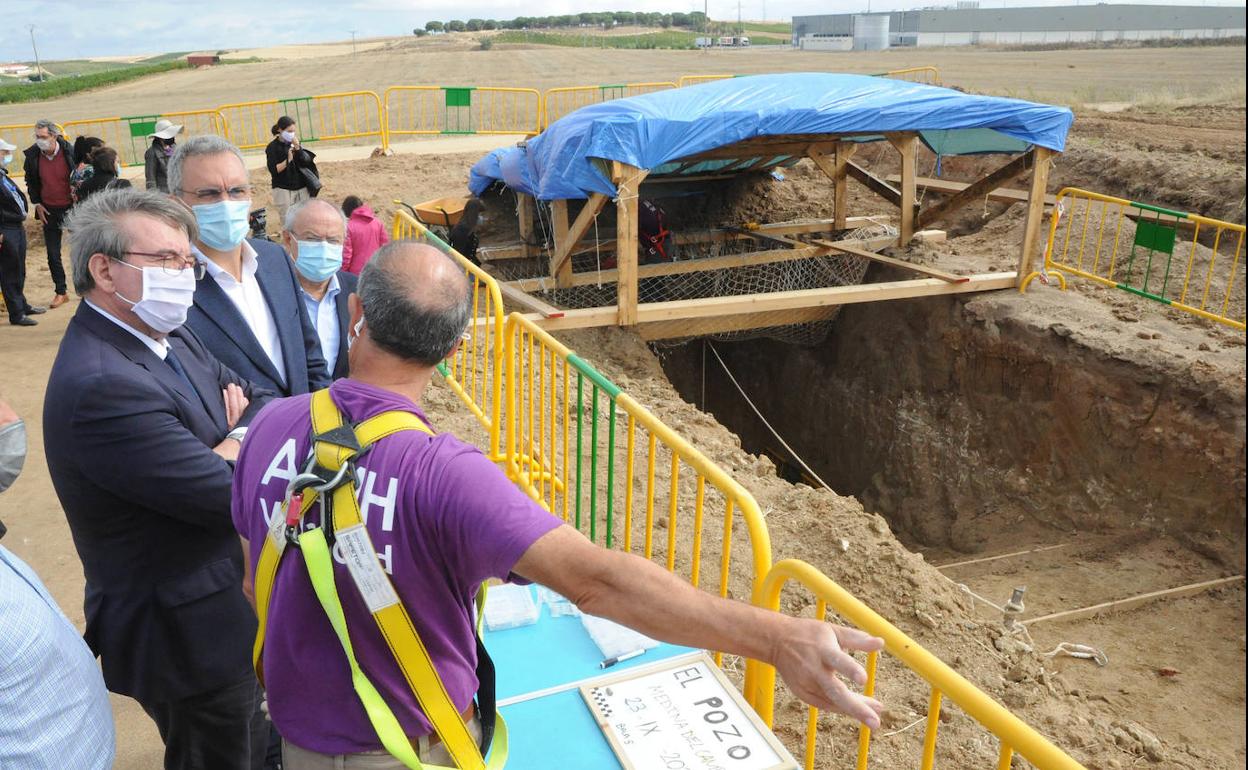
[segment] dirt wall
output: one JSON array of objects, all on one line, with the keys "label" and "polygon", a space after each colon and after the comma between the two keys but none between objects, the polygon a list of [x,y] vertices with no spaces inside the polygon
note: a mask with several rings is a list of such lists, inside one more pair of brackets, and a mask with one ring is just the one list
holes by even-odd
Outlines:
[{"label": "dirt wall", "polygon": [[[1068,532],[1141,527],[1172,534],[1235,568],[1244,564],[1244,378],[1226,376],[1198,359],[1184,365],[1112,346],[1026,312],[1025,298],[1004,293],[982,298],[944,298],[846,307],[826,344],[805,348],[764,341],[715,345],[715,349],[770,423],[830,486],[888,517],[896,532],[913,543],[975,552],[990,535],[1016,530],[1021,538],[1045,527]],[[664,369],[683,395],[741,435],[744,447],[782,457],[787,454],[728,380],[711,350],[696,343],[664,353]],[[1145,349],[1153,334],[1145,329],[1133,337]]]}]

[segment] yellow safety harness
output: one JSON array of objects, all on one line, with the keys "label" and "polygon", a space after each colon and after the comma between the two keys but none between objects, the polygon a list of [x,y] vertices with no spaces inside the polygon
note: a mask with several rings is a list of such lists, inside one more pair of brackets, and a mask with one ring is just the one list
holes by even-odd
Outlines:
[{"label": "yellow safety harness", "polygon": [[[255,575],[255,598],[259,624],[253,652],[254,667],[263,684],[262,652],[274,579],[289,544],[302,552],[314,590],[338,638],[349,663],[353,687],[385,749],[413,770],[436,767],[422,764],[396,717],[361,669],[355,655],[336,586],[330,548],[335,541],[354,582],[413,693],[458,770],[497,770],[505,765],[508,752],[506,725],[496,713],[494,667],[477,633],[478,710],[482,726],[480,747],[473,739],[464,720],[450,698],[408,614],[380,562],[361,517],[356,494],[355,461],[382,438],[411,429],[433,435],[433,431],[410,411],[385,411],[353,427],[346,425],[327,388],[313,394],[311,405],[313,452],[307,470],[290,482],[284,504],[275,515],[262,548]],[[320,525],[303,531],[303,517],[318,499],[322,501]],[[489,763],[482,757],[489,751]]]}]

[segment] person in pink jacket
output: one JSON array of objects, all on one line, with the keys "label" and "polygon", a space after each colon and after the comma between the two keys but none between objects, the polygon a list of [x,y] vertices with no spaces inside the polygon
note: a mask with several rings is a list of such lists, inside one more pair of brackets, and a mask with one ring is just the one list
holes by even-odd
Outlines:
[{"label": "person in pink jacket", "polygon": [[342,270],[358,275],[375,251],[390,240],[384,225],[367,205],[357,196],[352,195],[345,198],[342,204],[343,213],[348,219],[347,234],[344,244]]}]

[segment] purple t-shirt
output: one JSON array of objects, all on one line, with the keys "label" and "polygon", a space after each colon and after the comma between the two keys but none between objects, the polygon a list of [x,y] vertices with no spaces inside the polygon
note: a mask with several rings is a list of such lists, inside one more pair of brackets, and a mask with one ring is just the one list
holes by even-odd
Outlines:
[{"label": "purple t-shirt", "polygon": [[[478,449],[451,436],[405,431],[380,440],[359,462],[357,487],[362,515],[373,544],[458,710],[465,710],[477,691],[473,599],[483,579],[508,578],[515,563],[536,540],[562,523],[521,492]],[[382,749],[380,743],[351,684],[347,659],[312,589],[301,553],[289,547],[279,568],[270,605],[263,664],[270,715],[281,736],[304,749],[334,755]],[[310,451],[310,395],[279,399],[266,406],[251,424],[235,472],[232,501],[233,524],[250,545],[248,557],[254,570],[272,517],[280,507],[290,477],[304,468]],[[335,555],[335,576],[358,661],[411,737],[433,732],[342,562]],[[356,423],[387,410],[406,410],[426,418],[413,402],[393,392],[347,379],[335,382],[330,391],[346,422]],[[306,520],[320,521],[318,505],[310,510]]]}]

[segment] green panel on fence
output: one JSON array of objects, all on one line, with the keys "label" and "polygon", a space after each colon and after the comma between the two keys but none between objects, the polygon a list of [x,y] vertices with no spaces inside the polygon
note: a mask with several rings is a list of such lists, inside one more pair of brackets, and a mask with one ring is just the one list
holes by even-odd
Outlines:
[{"label": "green panel on fence", "polygon": [[1176,237],[1176,228],[1160,224],[1151,220],[1142,219],[1137,222],[1134,244],[1154,251],[1169,254],[1173,253]]},{"label": "green panel on fence", "polygon": [[470,87],[460,88],[444,87],[445,99],[445,106],[449,108],[452,107],[469,107],[471,104],[471,94],[474,89]]},{"label": "green panel on fence", "polygon": [[131,138],[145,138],[155,130],[155,125],[157,121],[157,116],[137,116],[123,119],[129,121],[129,133]]},{"label": "green panel on fence", "polygon": [[300,142],[314,141],[318,139],[315,125],[312,119],[311,97],[300,97],[280,100],[283,114],[288,116],[296,121]]}]

